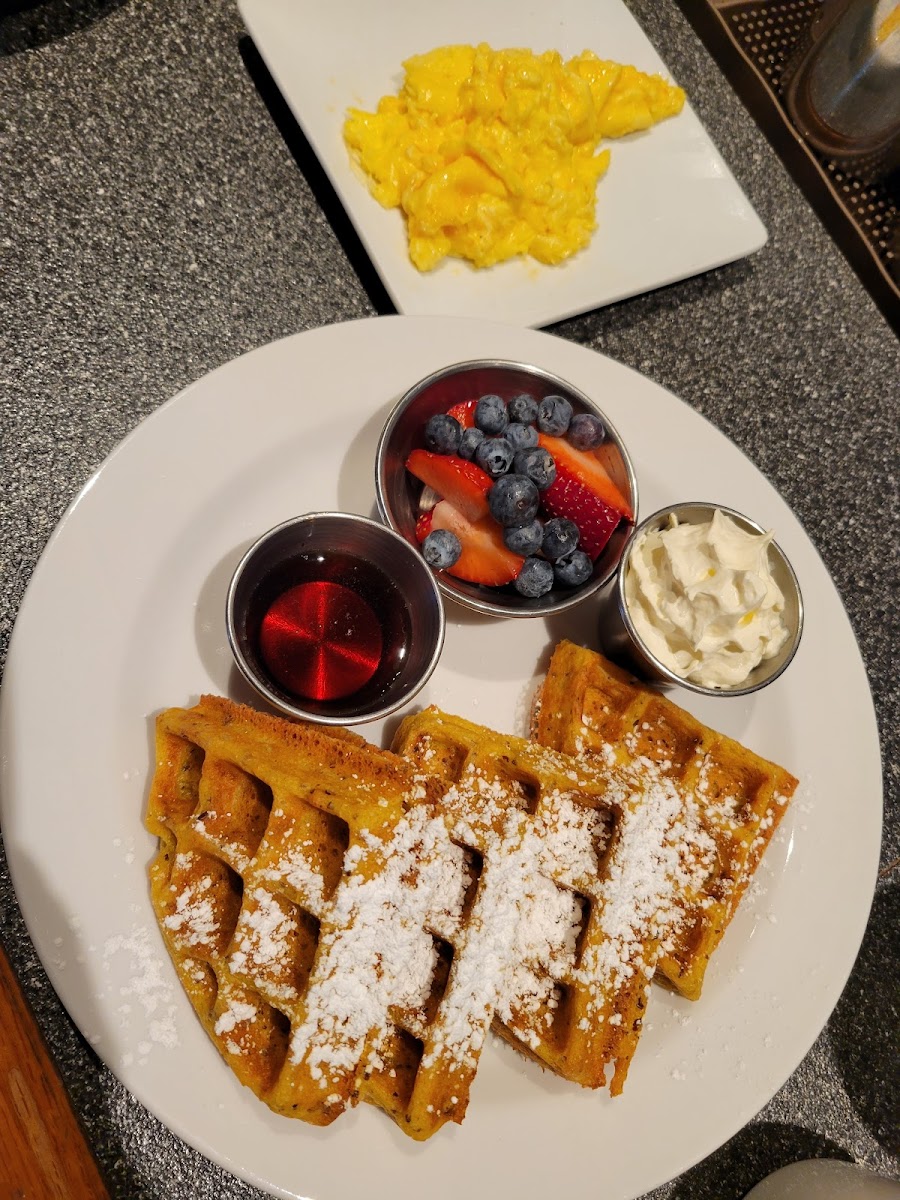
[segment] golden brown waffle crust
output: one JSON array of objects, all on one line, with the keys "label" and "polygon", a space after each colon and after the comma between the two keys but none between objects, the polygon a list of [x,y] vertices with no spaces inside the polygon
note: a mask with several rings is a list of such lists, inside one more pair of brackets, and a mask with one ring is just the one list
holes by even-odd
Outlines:
[{"label": "golden brown waffle crust", "polygon": [[708,727],[658,691],[642,683],[598,653],[566,640],[555,648],[548,672],[536,699],[532,717],[532,736],[543,745],[590,760],[601,758],[647,759],[661,766],[686,794],[693,794],[709,814],[709,827],[718,845],[719,871],[686,926],[682,946],[659,962],[658,979],[692,1000],[699,998],[708,961],[722,937],[799,783],[788,770],[750,751],[735,740]]},{"label": "golden brown waffle crust", "polygon": [[708,875],[712,861],[713,842],[699,825],[694,808],[684,804],[675,786],[655,764],[569,756],[430,709],[403,721],[393,747],[424,771],[439,775],[447,787],[442,802],[446,816],[461,818],[453,835],[483,854],[489,887],[491,880],[491,834],[499,834],[504,813],[524,809],[521,843],[505,845],[507,857],[531,848],[530,880],[521,899],[524,916],[505,930],[502,943],[516,945],[512,978],[497,1004],[494,1026],[501,1037],[567,1079],[593,1089],[609,1085],[612,1095],[620,1093],[640,1034],[651,978],[687,903]]},{"label": "golden brown waffle crust", "polygon": [[[151,897],[161,931],[183,985],[208,1034],[239,1079],[277,1112],[325,1126],[360,1099],[382,1107],[410,1137],[429,1138],[445,1121],[461,1121],[488,1028],[520,1051],[573,1082],[620,1093],[642,1028],[652,978],[696,999],[708,964],[798,783],[788,772],[711,729],[592,651],[564,641],[556,649],[536,704],[532,739],[514,738],[432,708],[406,717],[388,751],[347,730],[289,722],[215,696],[159,714],[156,727],[156,764],[145,821],[160,845],[150,869]],[[343,995],[359,998],[342,1018]]]},{"label": "golden brown waffle crust", "polygon": [[389,842],[411,802],[428,809],[426,793],[406,762],[353,733],[282,721],[217,697],[206,696],[192,709],[173,708],[159,714],[156,724],[156,766],[146,814],[146,826],[160,838],[159,851],[150,868],[151,897],[160,928],[182,984],[211,1039],[241,1081],[278,1113],[325,1125],[361,1098],[380,1105],[413,1137],[429,1137],[446,1119],[461,1120],[464,1104],[412,1111],[405,1041],[385,1048],[380,1060],[392,1055],[382,1073],[345,1069],[335,1084],[312,1061],[298,1061],[292,1039],[307,1017],[316,984],[327,985],[327,961],[322,948],[341,934],[337,900],[349,877],[360,888],[379,879]]}]

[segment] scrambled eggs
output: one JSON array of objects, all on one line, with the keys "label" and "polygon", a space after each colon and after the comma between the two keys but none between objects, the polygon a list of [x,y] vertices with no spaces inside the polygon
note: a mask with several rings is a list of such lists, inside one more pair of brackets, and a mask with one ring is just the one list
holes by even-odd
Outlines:
[{"label": "scrambled eggs", "polygon": [[557,264],[587,245],[595,228],[596,185],[609,165],[609,150],[598,150],[600,141],[641,130],[682,110],[683,90],[631,66],[604,61],[588,50],[566,62],[556,50],[538,54],[522,49],[494,50],[483,44],[445,46],[405,61],[405,80],[399,94],[382,97],[375,113],[350,108],[344,126],[345,144],[366,176],[372,194],[386,208],[400,207],[406,216],[411,260],[422,271],[430,270],[449,254],[463,258],[482,268],[526,253],[546,264]]}]

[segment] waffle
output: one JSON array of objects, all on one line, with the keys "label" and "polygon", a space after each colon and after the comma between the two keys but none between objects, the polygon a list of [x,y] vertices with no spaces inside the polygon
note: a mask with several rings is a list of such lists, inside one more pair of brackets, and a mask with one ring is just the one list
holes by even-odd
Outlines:
[{"label": "waffle", "polygon": [[673,943],[661,953],[656,968],[657,978],[689,999],[699,998],[709,958],[721,939],[798,783],[786,770],[754,754],[735,741],[708,728],[659,693],[643,685],[594,652],[564,641],[557,646],[535,708],[532,736],[541,744],[592,762],[645,764],[675,783],[688,806],[696,806],[703,828],[715,847],[713,867],[698,893],[686,905],[684,919]]},{"label": "waffle", "polygon": [[493,961],[501,962],[493,1027],[504,1039],[566,1078],[592,1089],[609,1084],[612,1095],[620,1092],[639,1038],[650,980],[684,910],[710,872],[714,847],[693,811],[663,772],[599,759],[590,764],[429,709],[403,720],[392,746],[426,776],[442,780],[441,808],[454,840],[478,858],[481,874],[476,914]]},{"label": "waffle", "polygon": [[385,1110],[408,1135],[424,1140],[447,1121],[462,1121],[488,1029],[574,1083],[620,1093],[640,1035],[651,979],[658,978],[691,997],[699,995],[705,967],[797,783],[790,775],[701,724],[593,653],[563,642],[555,653],[535,711],[534,741],[508,737],[432,708],[404,719],[388,752],[347,731],[291,723],[207,696],[194,709],[168,709],[157,720],[157,760],[145,823],[161,840],[150,873],[153,908],[182,983],[207,1032],[239,1079],[277,1112],[324,1126],[361,1099]]},{"label": "waffle", "polygon": [[[447,1120],[462,1121],[483,1037],[478,1021],[460,1028],[460,1016],[443,1003],[455,938],[466,921],[468,862],[462,847],[452,845],[423,785],[401,759],[368,745],[354,734],[289,723],[213,697],[204,697],[194,709],[169,709],[157,719],[157,760],[145,824],[161,841],[150,871],[152,903],[180,979],[207,1032],[237,1077],[277,1112],[324,1126],[361,1099],[380,1106],[413,1138],[427,1138]],[[454,969],[477,977],[477,969],[454,959]]]}]

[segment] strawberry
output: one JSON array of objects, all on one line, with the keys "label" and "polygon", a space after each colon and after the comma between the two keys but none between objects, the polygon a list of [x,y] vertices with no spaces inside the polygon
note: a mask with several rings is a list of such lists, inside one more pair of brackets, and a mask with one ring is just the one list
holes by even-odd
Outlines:
[{"label": "strawberry", "polygon": [[543,508],[550,517],[566,517],[578,526],[580,538],[579,545],[592,559],[596,559],[604,548],[621,519],[621,514],[598,497],[593,491],[571,475],[563,468],[557,475],[553,483],[541,493]]},{"label": "strawberry", "polygon": [[488,514],[487,495],[493,485],[490,476],[474,463],[465,460],[456,456],[436,454],[422,449],[414,449],[406,460],[406,469],[445,499],[449,500],[470,521],[477,521]]},{"label": "strawberry", "polygon": [[415,528],[415,535],[417,542],[421,544],[425,539],[431,530],[432,524],[432,509],[420,514],[417,520]]},{"label": "strawberry", "polygon": [[448,411],[448,415],[456,419],[464,429],[474,427],[475,421],[475,408],[477,404],[477,399],[473,399],[461,402],[452,406]]},{"label": "strawberry", "polygon": [[540,433],[539,444],[547,450],[555,460],[558,474],[567,475],[574,478],[608,506],[629,520],[633,519],[633,510],[629,502],[593,452],[576,450],[567,440]]},{"label": "strawberry", "polygon": [[500,586],[511,583],[517,577],[524,561],[522,557],[511,552],[504,546],[501,527],[488,515],[472,523],[446,499],[438,503],[432,511],[432,529],[446,529],[456,534],[462,545],[462,552],[456,563],[446,572],[469,582],[493,586]]}]

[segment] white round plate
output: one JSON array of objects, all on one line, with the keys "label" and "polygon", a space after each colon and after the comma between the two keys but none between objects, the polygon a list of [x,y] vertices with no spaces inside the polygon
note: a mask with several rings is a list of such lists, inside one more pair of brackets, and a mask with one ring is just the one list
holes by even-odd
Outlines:
[{"label": "white round plate", "polygon": [[[725,437],[667,391],[607,358],[547,334],[467,319],[389,316],[318,329],[261,348],[201,379],[140,425],[107,460],[61,521],[35,571],[12,638],[0,713],[3,831],[15,888],[37,951],[61,999],[98,1054],[148,1109],[203,1154],[276,1196],[329,1200],[513,1195],[528,1200],[564,1193],[628,1200],[675,1176],[727,1140],[770,1098],[806,1053],[836,1002],[859,948],[874,888],[881,824],[881,758],[865,670],[835,588],[799,524],[766,480]],[[754,885],[716,954],[696,1005],[654,988],[647,1025],[621,1098],[585,1091],[543,1072],[501,1043],[486,1046],[463,1127],[447,1126],[426,1144],[411,1143],[384,1115],[364,1104],[325,1130],[276,1116],[236,1081],[202,1031],[166,957],[149,902],[146,869],[156,847],[141,823],[151,771],[153,714],[211,691],[247,700],[227,649],[223,608],[231,571],[256,535],[293,514],[318,508],[372,514],[374,445],[390,405],[416,380],[453,361],[496,356],[536,363],[596,398],[631,447],[645,512],[690,495],[720,501],[771,527],[797,570],[806,603],[806,627],[797,658],[782,678],[755,697],[704,701],[684,691],[676,698],[702,719],[793,771],[801,786]],[[442,662],[417,703],[430,703],[503,731],[523,733],[534,684],[558,638],[593,641],[593,609],[585,606],[550,621],[495,621],[452,608]],[[387,736],[379,726],[362,727],[374,741]],[[853,803],[853,837],[847,837],[847,805]]]}]

